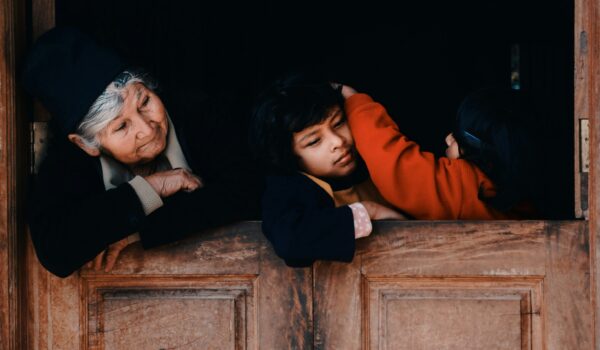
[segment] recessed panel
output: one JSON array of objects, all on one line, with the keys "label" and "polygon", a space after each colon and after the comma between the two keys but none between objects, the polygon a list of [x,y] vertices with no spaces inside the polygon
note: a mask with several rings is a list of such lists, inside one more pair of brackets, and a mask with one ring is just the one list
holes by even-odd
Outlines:
[{"label": "recessed panel", "polygon": [[254,277],[213,276],[213,277],[130,279],[113,278],[89,280],[83,291],[87,296],[87,338],[83,343],[85,349],[157,349],[253,349],[256,336],[256,308],[254,304],[256,287]]},{"label": "recessed panel", "polygon": [[520,300],[436,299],[427,299],[400,298],[387,301],[384,307],[386,313],[383,317],[386,349],[463,349],[521,349],[521,325]]},{"label": "recessed panel", "polygon": [[131,293],[121,293],[116,297],[112,295],[105,295],[102,302],[101,319],[101,331],[103,335],[103,344],[106,349],[235,349],[235,322],[236,318],[244,315],[236,315],[235,299],[231,298],[192,294],[172,292],[167,297],[156,292],[133,292]]},{"label": "recessed panel", "polygon": [[391,278],[365,278],[364,283],[368,297],[362,307],[368,315],[365,319],[365,343],[372,349],[408,349],[412,350],[431,349],[459,349],[463,350],[476,349],[540,349],[542,334],[541,318],[541,280],[536,278],[531,279],[513,278],[408,278]]}]

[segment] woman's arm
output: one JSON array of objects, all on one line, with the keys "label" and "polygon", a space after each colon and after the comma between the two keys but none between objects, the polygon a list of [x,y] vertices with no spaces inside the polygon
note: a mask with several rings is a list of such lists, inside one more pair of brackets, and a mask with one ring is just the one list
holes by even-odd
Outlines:
[{"label": "woman's arm", "polygon": [[60,277],[66,277],[92,259],[109,245],[137,231],[145,218],[144,211],[137,195],[129,184],[124,184],[114,189],[107,191],[100,187],[96,191],[93,187],[83,186],[76,182],[71,184],[72,188],[66,188],[60,180],[52,181],[42,173],[35,187],[33,196],[29,203],[28,219],[33,243],[39,260],[46,269]]},{"label": "woman's arm", "polygon": [[221,226],[244,220],[255,220],[260,218],[260,197],[262,193],[263,179],[257,174],[252,174],[252,169],[246,168],[240,168],[227,175],[206,182],[204,186],[189,193],[181,191],[166,199],[164,206],[158,209],[147,217],[139,232],[142,244],[146,249],[173,242],[204,230]]}]

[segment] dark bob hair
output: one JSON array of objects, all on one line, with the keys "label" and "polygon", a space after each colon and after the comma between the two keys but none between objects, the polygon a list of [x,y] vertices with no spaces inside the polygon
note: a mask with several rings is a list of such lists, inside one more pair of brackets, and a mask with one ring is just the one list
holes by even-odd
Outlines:
[{"label": "dark bob hair", "polygon": [[250,144],[256,157],[268,171],[280,173],[291,173],[298,170],[298,157],[294,154],[292,146],[293,134],[313,125],[319,124],[326,119],[332,107],[338,106],[343,110],[344,100],[340,89],[334,89],[328,81],[312,75],[295,73],[287,75],[276,81],[263,92],[255,105],[250,128]]},{"label": "dark bob hair", "polygon": [[532,114],[520,92],[508,89],[496,88],[487,88],[473,93],[466,97],[461,104],[458,111],[453,133],[461,150],[461,157],[474,163],[495,183],[497,190],[497,196],[485,200],[491,205],[500,211],[507,211],[523,201],[535,201],[538,195],[535,184],[535,177],[539,176],[536,163],[539,157],[531,126]]}]

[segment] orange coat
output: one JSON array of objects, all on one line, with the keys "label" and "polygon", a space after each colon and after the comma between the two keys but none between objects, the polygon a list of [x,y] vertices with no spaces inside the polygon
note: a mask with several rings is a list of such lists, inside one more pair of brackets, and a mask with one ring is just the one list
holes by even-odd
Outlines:
[{"label": "orange coat", "polygon": [[432,153],[421,151],[419,145],[409,139],[400,132],[396,123],[392,120],[383,106],[375,102],[367,94],[355,94],[346,100],[345,106],[349,122],[357,149],[365,161],[373,181],[385,199],[399,209],[417,219],[443,220],[448,219],[505,219],[507,215],[489,206],[479,198],[480,190],[484,197],[495,196],[494,184],[481,170],[471,163],[461,159],[452,160],[444,157],[436,159]]}]

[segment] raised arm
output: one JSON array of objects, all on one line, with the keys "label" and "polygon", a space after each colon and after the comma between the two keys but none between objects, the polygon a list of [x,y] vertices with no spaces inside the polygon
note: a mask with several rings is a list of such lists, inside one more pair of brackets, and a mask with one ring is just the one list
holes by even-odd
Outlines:
[{"label": "raised arm", "polygon": [[366,94],[355,93],[346,89],[346,111],[357,149],[365,161],[375,184],[385,199],[401,210],[418,219],[499,219],[504,218],[503,214],[489,207],[480,198],[480,190],[483,196],[494,196],[493,183],[476,167],[463,159],[453,160],[445,158],[436,159],[432,153],[420,151],[420,146],[401,133],[398,127],[381,104],[375,102]]}]

